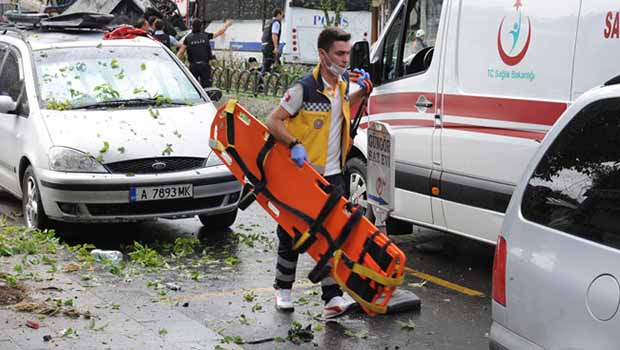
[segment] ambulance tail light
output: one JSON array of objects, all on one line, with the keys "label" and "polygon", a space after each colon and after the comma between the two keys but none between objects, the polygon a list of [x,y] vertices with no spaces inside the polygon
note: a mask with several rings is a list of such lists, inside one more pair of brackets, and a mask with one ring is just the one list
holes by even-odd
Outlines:
[{"label": "ambulance tail light", "polygon": [[493,265],[492,286],[492,299],[501,305],[506,306],[506,270],[507,248],[507,244],[505,238],[501,235],[499,235],[497,241],[495,252]]}]

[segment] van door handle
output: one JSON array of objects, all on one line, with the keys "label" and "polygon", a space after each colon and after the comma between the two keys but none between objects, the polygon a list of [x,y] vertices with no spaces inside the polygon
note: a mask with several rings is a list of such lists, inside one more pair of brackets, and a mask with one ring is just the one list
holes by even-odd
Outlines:
[{"label": "van door handle", "polygon": [[415,107],[426,108],[431,108],[433,105],[433,103],[427,100],[423,101],[417,101],[415,105],[417,106]]}]

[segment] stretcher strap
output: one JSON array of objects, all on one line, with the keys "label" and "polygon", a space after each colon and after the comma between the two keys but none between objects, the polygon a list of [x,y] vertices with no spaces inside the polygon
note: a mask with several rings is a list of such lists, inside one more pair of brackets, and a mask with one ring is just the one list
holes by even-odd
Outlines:
[{"label": "stretcher strap", "polygon": [[338,250],[334,255],[334,265],[337,265],[342,260],[343,264],[349,268],[350,268],[352,272],[357,274],[368,278],[384,286],[397,286],[403,283],[404,277],[403,275],[395,278],[387,277],[365,266],[355,262],[349,258],[344,254],[342,250]]},{"label": "stretcher strap", "polygon": [[[338,273],[334,273],[332,276],[341,288],[346,292],[371,314],[383,314],[387,312],[387,305],[379,305],[372,302],[376,295],[377,291],[369,285],[370,281],[367,278],[366,282],[359,282],[364,279],[359,277],[360,273],[352,273],[348,281],[350,283],[345,283],[340,277]],[[342,257],[346,257],[341,249],[334,253],[334,265],[337,269]]]},{"label": "stretcher strap", "polygon": [[309,275],[309,279],[313,282],[316,283],[324,278],[330,272],[326,267],[330,259],[333,255],[346,241],[350,235],[354,227],[360,222],[363,215],[363,211],[359,209],[352,213],[349,219],[342,229],[335,242],[329,245],[327,250],[321,257]]},{"label": "stretcher strap", "polygon": [[293,246],[293,250],[303,253],[315,242],[317,238],[315,234],[322,227],[325,220],[337,204],[344,192],[340,187],[330,186],[326,187],[330,194],[324,205],[318,215],[315,221],[310,225],[309,229],[296,239]]},{"label": "stretcher strap", "polygon": [[382,232],[378,230],[368,237],[360,254],[358,260],[358,264],[363,264],[364,257],[368,254],[372,257],[375,262],[380,266],[383,271],[386,271],[392,261],[392,257],[387,253],[387,249],[389,245],[393,243],[389,238],[382,248],[378,245],[377,245],[374,239]]}]

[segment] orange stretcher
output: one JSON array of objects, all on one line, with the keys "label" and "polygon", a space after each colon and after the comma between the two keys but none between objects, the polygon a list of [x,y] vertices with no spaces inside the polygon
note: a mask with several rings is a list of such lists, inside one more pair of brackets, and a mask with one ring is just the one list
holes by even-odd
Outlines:
[{"label": "orange stretcher", "polygon": [[209,145],[244,186],[239,206],[244,209],[255,200],[293,237],[293,248],[300,252],[308,252],[317,263],[308,276],[315,284],[329,275],[371,316],[386,312],[388,302],[397,286],[402,284],[406,258],[404,253],[363,215],[364,209],[350,204],[336,186],[332,186],[306,162],[300,169],[290,158],[290,152],[287,146],[275,141],[265,126],[233,99],[219,109],[212,125]]}]

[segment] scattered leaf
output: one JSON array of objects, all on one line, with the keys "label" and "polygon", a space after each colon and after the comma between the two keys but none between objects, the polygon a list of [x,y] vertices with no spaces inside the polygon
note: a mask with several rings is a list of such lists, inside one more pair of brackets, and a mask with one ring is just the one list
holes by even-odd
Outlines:
[{"label": "scattered leaf", "polygon": [[404,330],[411,331],[415,329],[416,327],[416,325],[413,320],[412,321],[411,319],[406,322],[405,322],[398,320],[396,321],[399,326]]}]

